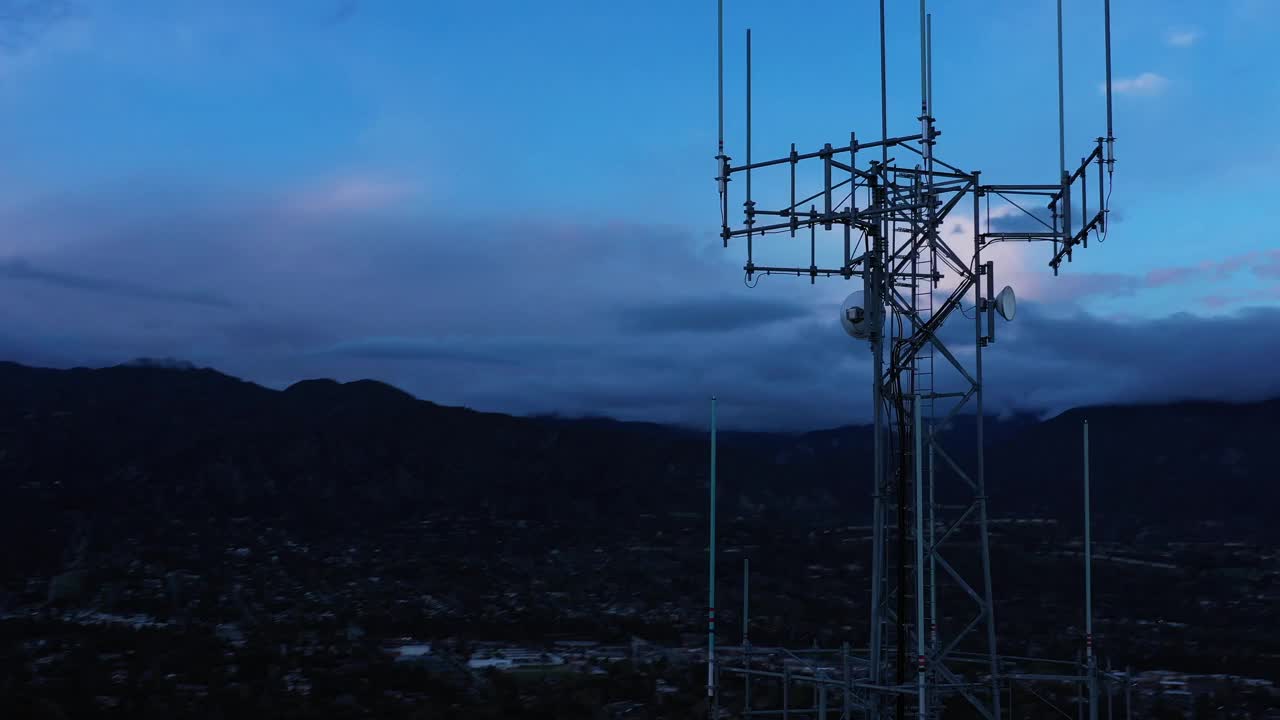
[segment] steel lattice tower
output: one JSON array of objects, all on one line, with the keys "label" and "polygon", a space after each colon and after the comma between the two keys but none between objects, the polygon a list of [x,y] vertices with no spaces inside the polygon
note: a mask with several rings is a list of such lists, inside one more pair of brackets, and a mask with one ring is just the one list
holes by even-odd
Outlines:
[{"label": "steel lattice tower", "polygon": [[[845,650],[827,660],[799,651],[752,648],[745,638],[741,648],[720,648],[726,659],[709,658],[708,691],[716,714],[722,675],[741,675],[748,685],[742,716],[825,717],[835,709],[841,717],[938,716],[944,697],[961,695],[987,720],[1001,718],[1001,687],[1016,680],[1076,682],[1090,689],[1090,717],[1096,719],[1097,683],[1119,682],[1121,674],[1099,671],[1087,637],[1088,661],[1061,663],[1073,671],[1029,672],[1052,662],[998,655],[984,455],[984,352],[996,339],[995,267],[982,253],[994,243],[1012,240],[1046,243],[1053,274],[1095,235],[1106,237],[1114,156],[1111,102],[1110,1],[1101,0],[1106,42],[1106,130],[1075,169],[1066,167],[1062,74],[1062,1],[1058,0],[1059,124],[1060,176],[1051,182],[991,184],[976,170],[964,170],[934,155],[940,133],[932,113],[932,23],[924,0],[920,0],[920,112],[911,135],[888,135],[884,0],[879,2],[881,125],[879,137],[865,141],[856,134],[813,150],[753,161],[751,142],[751,32],[746,30],[746,161],[737,165],[724,151],[723,0],[718,0],[719,142],[716,158],[722,241],[746,246],[745,278],[768,274],[848,279],[864,294],[859,322],[866,324],[873,379],[869,391],[874,414],[874,449],[870,464],[872,507],[871,606],[866,656]],[[757,264],[758,252],[772,236],[808,234],[810,265]],[[994,232],[982,223],[982,201],[998,197],[1044,226],[1031,232]],[[752,174],[790,169],[790,197],[765,204],[753,195]],[[962,453],[946,446],[942,430],[961,414],[974,417],[973,450]],[[750,707],[752,681],[783,683],[783,708],[766,710]],[[811,687],[816,705],[802,710],[787,707],[788,688],[796,682]],[[939,231],[947,219],[967,216],[973,232],[962,239]],[[958,341],[953,324],[944,338],[942,328],[957,313],[973,323],[966,340]],[[839,263],[818,264],[819,239],[842,248]],[[797,174],[811,170],[823,180],[797,200]],[[742,221],[730,221],[731,194],[742,186]],[[943,601],[960,597],[968,608],[950,614],[940,612]],[[1023,208],[1039,200],[1049,221]],[[965,313],[964,300],[972,302],[971,319]]]}]

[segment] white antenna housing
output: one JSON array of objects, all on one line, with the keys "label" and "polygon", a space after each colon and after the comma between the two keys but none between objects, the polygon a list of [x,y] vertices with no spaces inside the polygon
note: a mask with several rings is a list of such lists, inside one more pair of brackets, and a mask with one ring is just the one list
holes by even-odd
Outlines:
[{"label": "white antenna housing", "polygon": [[869,339],[873,330],[872,319],[872,314],[869,309],[865,307],[865,293],[861,291],[856,291],[847,296],[842,305],[840,313],[840,322],[846,333],[857,339]]}]

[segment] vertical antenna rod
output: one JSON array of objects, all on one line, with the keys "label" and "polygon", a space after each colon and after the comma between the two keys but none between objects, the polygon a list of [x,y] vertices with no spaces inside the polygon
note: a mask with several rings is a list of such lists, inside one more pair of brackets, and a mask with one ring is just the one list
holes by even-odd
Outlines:
[{"label": "vertical antenna rod", "polygon": [[1059,133],[1060,177],[1065,177],[1066,172],[1065,157],[1065,129],[1064,84],[1063,35],[1063,7],[1062,0],[1057,0],[1057,51],[1058,73],[1058,99]]},{"label": "vertical antenna rod", "polygon": [[[883,625],[881,612],[884,563],[883,526],[884,512],[883,484],[884,436],[884,421],[880,381],[883,370],[883,343],[880,330],[875,325],[879,314],[872,316],[874,322],[871,341],[873,358],[872,399],[874,417],[872,498],[873,502],[873,529],[870,647],[870,682],[880,684],[882,677],[882,637]],[[877,233],[868,233],[866,244],[868,261],[864,275],[868,309],[875,313],[880,302],[879,283],[879,259],[888,227],[887,214],[882,214]],[[887,138],[887,110],[885,0],[879,0],[879,21],[882,140]],[[873,695],[869,699],[868,720],[880,720],[881,699]],[[881,204],[880,193],[872,177],[870,184],[871,197],[868,205],[879,208]],[[887,165],[887,144],[882,144],[882,167]]]},{"label": "vertical antenna rod", "polygon": [[932,91],[932,19],[931,13],[926,16],[926,41],[927,45],[926,58],[926,103],[931,114],[933,112]]},{"label": "vertical antenna rod", "polygon": [[[887,124],[887,80],[886,55],[885,0],[880,0],[879,11],[880,70],[881,90],[881,139],[888,139]],[[882,164],[887,165],[888,146],[886,142],[881,146],[882,152]]]},{"label": "vertical antenna rod", "polygon": [[1104,32],[1105,41],[1106,79],[1107,143],[1107,163],[1110,170],[1114,171],[1114,140],[1112,102],[1112,79],[1110,0],[1104,0],[1104,21],[1105,25]]},{"label": "vertical antenna rod", "polygon": [[715,585],[716,497],[716,399],[713,395],[711,399],[710,453],[710,491],[709,564],[708,642],[708,664],[707,691],[714,708],[716,703],[715,670]]},{"label": "vertical antenna rod", "polygon": [[[999,683],[1000,666],[997,657],[997,645],[995,627],[994,604],[989,543],[988,508],[985,483],[984,430],[983,349],[980,313],[975,313],[975,353],[974,364],[976,381],[975,404],[975,430],[977,451],[977,502],[979,506],[979,531],[983,562],[983,602],[986,614],[986,625],[992,695],[993,718],[1001,718]],[[981,266],[981,237],[979,225],[981,197],[974,191],[973,196],[974,253],[973,260],[975,270]],[[980,283],[974,282],[974,305],[979,307],[982,303]],[[974,172],[974,187],[980,186],[980,172]]]},{"label": "vertical antenna rod", "polygon": [[728,200],[727,185],[730,176],[728,160],[725,155],[724,146],[723,39],[723,0],[717,0],[717,66],[718,140],[716,160],[717,166],[717,186],[720,199],[721,221],[721,233],[723,245],[727,248],[730,235],[728,220]]},{"label": "vertical antenna rod", "polygon": [[[929,573],[928,585],[929,589],[929,646],[931,654],[938,652],[937,607],[936,556],[933,551],[935,535],[934,472],[933,418],[931,413],[929,428],[928,473],[928,519]],[[926,36],[927,44],[926,67],[927,89],[926,98],[931,113],[933,112],[932,91],[932,18],[930,13],[926,18]],[[936,245],[932,240],[932,229],[930,229],[930,248],[931,258],[928,266],[931,272],[936,272]],[[921,619],[919,632],[923,633],[923,619]],[[932,283],[925,281],[932,293]],[[913,289],[913,303],[917,300]],[[932,205],[929,214],[933,215]],[[932,307],[931,300],[928,306]],[[923,458],[916,461],[922,462]]]},{"label": "vertical antenna rod", "polygon": [[754,223],[754,204],[752,200],[751,171],[752,125],[751,112],[752,106],[751,89],[752,85],[751,72],[751,31],[749,27],[746,31],[746,161],[747,167],[745,179],[746,200],[744,206],[746,215],[747,237],[747,271],[750,275],[753,262],[753,236],[751,230]]},{"label": "vertical antenna rod", "polygon": [[718,157],[724,155],[724,119],[723,64],[723,0],[718,0],[717,5],[717,58],[718,80]]},{"label": "vertical antenna rod", "polygon": [[919,6],[920,24],[920,59],[922,116],[929,115],[928,100],[927,77],[927,25],[926,0],[920,0]]}]

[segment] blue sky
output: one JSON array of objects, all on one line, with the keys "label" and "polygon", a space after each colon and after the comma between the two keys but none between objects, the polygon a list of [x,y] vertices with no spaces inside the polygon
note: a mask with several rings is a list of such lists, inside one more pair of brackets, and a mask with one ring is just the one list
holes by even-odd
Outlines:
[{"label": "blue sky", "polygon": [[[272,2],[0,2],[33,9],[0,29],[0,349],[14,359],[54,365],[111,363],[142,355],[176,355],[276,386],[319,375],[384,378],[428,399],[512,412],[597,413],[694,423],[707,393],[736,398],[740,424],[809,427],[863,419],[862,398],[802,403],[805,391],[861,377],[832,320],[845,285],[770,278],[752,292],[742,286],[740,249],[719,249],[715,189],[714,2],[457,2],[331,0]],[[1262,351],[1280,304],[1280,266],[1268,169],[1279,159],[1280,86],[1267,59],[1280,24],[1278,0],[1114,1],[1117,165],[1113,233],[1052,280],[1040,247],[999,256],[1029,310],[991,361],[1009,373],[988,383],[1009,407],[1053,410],[1074,402],[1156,400],[1195,396],[1242,399],[1280,392],[1267,366],[1246,359]],[[1053,182],[1057,166],[1054,2],[1000,0],[980,3],[933,2],[939,156],[999,182]],[[754,31],[756,153],[761,156],[879,133],[875,2],[727,0],[726,23],[729,151],[741,158],[742,32]],[[1068,158],[1077,160],[1103,131],[1101,0],[1066,1]],[[1063,367],[1028,339],[1069,329],[1092,343],[1091,325],[1116,342],[1159,328],[1179,337],[1163,368]],[[917,5],[890,1],[890,133],[912,133],[918,101]],[[1189,369],[1241,357],[1230,385],[1198,383]],[[746,326],[730,317],[742,307],[763,319]]]}]

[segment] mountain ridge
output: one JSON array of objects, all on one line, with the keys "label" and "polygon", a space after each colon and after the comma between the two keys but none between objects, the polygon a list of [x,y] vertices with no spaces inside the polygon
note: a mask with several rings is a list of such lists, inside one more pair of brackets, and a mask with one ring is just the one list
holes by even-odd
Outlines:
[{"label": "mountain ridge", "polygon": [[[10,543],[51,532],[49,553],[73,518],[93,518],[108,535],[124,537],[159,518],[214,524],[234,515],[325,532],[372,523],[398,523],[427,507],[578,527],[607,534],[640,514],[705,513],[709,456],[706,430],[604,419],[518,417],[430,403],[379,381],[306,380],[277,391],[206,368],[134,365],[60,370],[0,362],[0,501]],[[1080,423],[1087,415],[1092,429],[1095,530],[1103,537],[1131,540],[1141,532],[1229,534],[1251,538],[1275,535],[1265,509],[1280,502],[1271,455],[1272,436],[1280,424],[1280,399],[1252,403],[1192,403],[1079,408],[1042,421],[1025,415],[987,421],[987,486],[992,515],[1052,517],[1074,528],[1080,516]],[[870,512],[870,428],[858,425],[799,433],[725,432],[721,435],[720,482],[722,510],[782,522],[814,525],[864,522]],[[961,417],[945,439],[957,463],[972,468],[972,418]],[[939,502],[959,484],[940,471]]]}]

